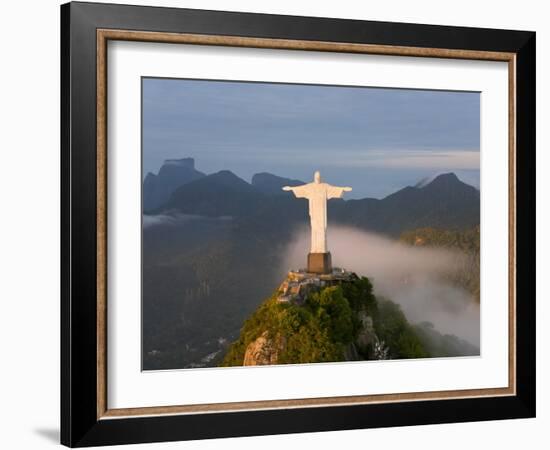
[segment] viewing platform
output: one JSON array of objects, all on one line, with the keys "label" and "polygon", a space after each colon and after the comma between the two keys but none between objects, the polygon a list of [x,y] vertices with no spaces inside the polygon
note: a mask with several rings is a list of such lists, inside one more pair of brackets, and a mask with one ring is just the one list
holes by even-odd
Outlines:
[{"label": "viewing platform", "polygon": [[306,269],[293,270],[289,271],[285,280],[279,287],[277,301],[281,303],[288,303],[303,304],[309,294],[327,287],[341,284],[343,282],[351,281],[358,278],[356,274],[341,268],[333,268],[332,272],[328,274],[320,274],[308,272]]}]

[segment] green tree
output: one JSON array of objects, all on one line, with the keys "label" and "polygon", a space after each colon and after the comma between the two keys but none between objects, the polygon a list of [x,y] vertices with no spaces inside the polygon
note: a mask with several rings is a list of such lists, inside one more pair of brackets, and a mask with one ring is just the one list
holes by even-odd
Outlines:
[{"label": "green tree", "polygon": [[428,351],[426,351],[414,329],[407,320],[399,305],[385,298],[378,298],[378,310],[374,320],[375,328],[378,338],[384,341],[390,350],[389,357],[392,359],[429,357]]},{"label": "green tree", "polygon": [[363,325],[358,316],[358,312],[365,312],[373,317],[377,335],[389,348],[389,358],[420,358],[428,355],[414,330],[406,319],[399,306],[386,299],[377,300],[373,293],[373,288],[368,278],[363,277],[343,283],[339,286],[327,287],[310,294],[303,305],[284,303],[278,303],[276,293],[262,304],[244,323],[239,338],[230,347],[222,363],[225,366],[242,365],[247,347],[265,332],[272,338],[280,339],[284,343],[277,360],[278,364],[295,363],[331,362],[345,360],[346,351],[354,342]]}]

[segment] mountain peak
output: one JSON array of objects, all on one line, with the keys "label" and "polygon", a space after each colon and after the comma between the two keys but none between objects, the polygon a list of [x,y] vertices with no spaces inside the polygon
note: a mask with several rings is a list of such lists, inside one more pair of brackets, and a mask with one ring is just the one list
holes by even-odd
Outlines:
[{"label": "mountain peak", "polygon": [[267,172],[261,172],[253,175],[251,182],[252,185],[260,191],[266,194],[272,194],[280,195],[285,193],[281,190],[283,186],[295,186],[300,185],[305,183],[303,181],[278,176]]},{"label": "mountain peak", "polygon": [[151,172],[148,172],[146,175],[144,183],[146,183],[152,179],[153,179],[157,177],[157,175]]},{"label": "mountain peak", "polygon": [[444,173],[437,176],[432,181],[432,183],[438,181],[460,181],[456,174],[452,172],[448,172],[450,173]]},{"label": "mountain peak", "polygon": [[201,216],[216,217],[228,216],[239,217],[255,211],[259,207],[263,197],[255,188],[229,170],[223,170],[206,176],[182,186],[173,192],[165,208],[178,210],[185,214],[192,214]]},{"label": "mountain peak", "polygon": [[178,191],[188,188],[193,190],[198,189],[204,192],[205,189],[210,191],[211,190],[219,192],[218,196],[223,197],[223,192],[228,193],[228,191],[245,193],[252,192],[257,193],[254,187],[231,171],[229,170],[222,170],[206,176],[178,189]]},{"label": "mountain peak", "polygon": [[222,170],[205,177],[209,180],[214,180],[218,182],[227,183],[233,183],[244,184],[248,185],[248,183],[229,170]]},{"label": "mountain peak", "polygon": [[165,159],[163,165],[168,166],[172,166],[185,167],[190,169],[194,169],[195,167],[195,162],[194,158],[190,157],[185,157],[187,158],[171,159]]},{"label": "mountain peak", "polygon": [[425,189],[429,190],[434,189],[445,189],[458,187],[466,185],[457,177],[455,173],[450,172],[438,175],[431,181],[427,183],[420,187],[420,189]]}]

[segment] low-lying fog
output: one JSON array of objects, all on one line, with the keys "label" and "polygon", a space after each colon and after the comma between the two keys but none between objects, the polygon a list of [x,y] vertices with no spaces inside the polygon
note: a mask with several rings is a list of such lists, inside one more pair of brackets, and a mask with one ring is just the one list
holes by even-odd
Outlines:
[{"label": "low-lying fog", "polygon": [[[328,247],[332,255],[333,266],[344,268],[370,278],[374,286],[375,294],[384,296],[400,304],[409,321],[415,323],[430,321],[439,332],[453,334],[479,347],[480,331],[480,316],[479,305],[468,292],[451,285],[440,279],[441,275],[450,271],[460,258],[459,254],[440,249],[433,249],[408,246],[382,236],[348,227],[330,226],[328,230]],[[288,247],[283,267],[295,269],[305,267],[310,243],[310,233],[309,228],[304,227]]]}]

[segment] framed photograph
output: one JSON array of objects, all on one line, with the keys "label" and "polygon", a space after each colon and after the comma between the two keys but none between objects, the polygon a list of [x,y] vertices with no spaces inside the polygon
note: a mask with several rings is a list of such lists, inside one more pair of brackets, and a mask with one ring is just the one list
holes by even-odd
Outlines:
[{"label": "framed photograph", "polygon": [[535,32],[86,3],[71,3],[61,6],[62,221],[61,376],[61,442],[70,447],[535,417]]}]

